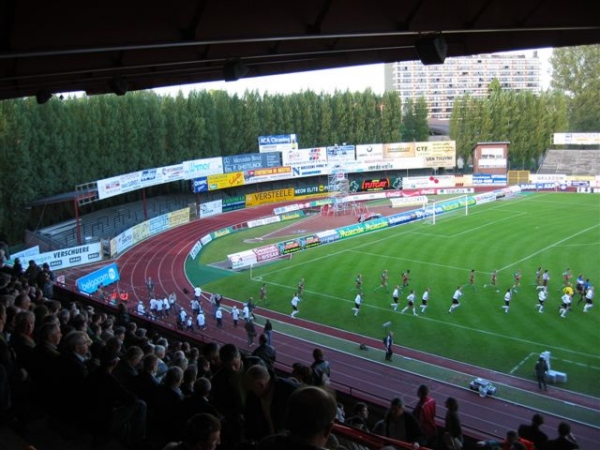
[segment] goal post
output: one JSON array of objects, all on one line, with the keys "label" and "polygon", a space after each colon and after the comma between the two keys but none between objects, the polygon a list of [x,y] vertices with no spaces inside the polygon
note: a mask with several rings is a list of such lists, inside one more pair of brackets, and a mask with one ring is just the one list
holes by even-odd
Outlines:
[{"label": "goal post", "polygon": [[435,224],[440,216],[445,215],[456,214],[467,215],[469,214],[468,199],[468,194],[436,201],[424,207],[424,223]]}]

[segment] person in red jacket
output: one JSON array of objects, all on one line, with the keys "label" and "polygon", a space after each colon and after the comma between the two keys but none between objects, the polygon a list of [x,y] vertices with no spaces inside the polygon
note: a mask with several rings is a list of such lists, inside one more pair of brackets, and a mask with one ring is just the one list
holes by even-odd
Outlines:
[{"label": "person in red jacket", "polygon": [[422,383],[417,390],[417,394],[419,399],[413,410],[413,414],[419,423],[424,435],[420,444],[426,447],[434,448],[436,446],[437,432],[437,427],[435,422],[436,412],[436,401],[429,395],[430,391],[428,386]]}]

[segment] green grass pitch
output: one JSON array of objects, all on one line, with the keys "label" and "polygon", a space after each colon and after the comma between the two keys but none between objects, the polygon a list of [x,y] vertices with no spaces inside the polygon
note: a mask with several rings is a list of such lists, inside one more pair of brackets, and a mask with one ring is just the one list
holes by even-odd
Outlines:
[{"label": "green grass pitch", "polygon": [[[552,352],[552,369],[568,373],[567,389],[600,397],[600,327],[600,305],[597,297],[595,306],[585,315],[575,295],[572,309],[564,319],[558,313],[564,270],[571,267],[574,283],[578,273],[583,273],[596,287],[600,273],[600,196],[566,193],[524,193],[513,199],[472,207],[466,217],[464,211],[438,217],[437,224],[414,223],[364,235],[294,254],[293,259],[265,265],[205,284],[205,288],[242,301],[251,296],[257,298],[261,283],[268,284],[269,308],[285,313],[291,313],[290,301],[300,278],[306,279],[305,292],[299,307],[299,317],[375,338],[382,338],[384,322],[391,321],[397,344],[525,378],[531,379],[536,358],[544,349]],[[278,224],[237,233],[214,241],[202,251],[200,264],[225,260],[227,254],[258,245],[242,243],[245,239],[264,236]],[[427,313],[415,317],[409,312],[401,314],[409,290],[414,288],[418,306],[425,287],[432,289]],[[535,271],[540,266],[550,271],[549,295],[544,313],[538,313]],[[408,268],[411,274],[410,285],[401,292],[398,312],[393,312],[390,305],[393,286],[401,283],[401,273]],[[518,268],[523,272],[521,286],[513,296],[509,314],[502,309],[504,292],[513,285],[513,274]],[[352,310],[356,293],[354,281],[357,273],[362,273],[364,297],[359,316],[355,317]],[[461,306],[449,315],[452,294],[458,285],[464,286]],[[498,291],[484,287],[494,269],[498,270]],[[191,280],[196,280],[203,267],[194,262],[186,267]],[[377,288],[383,269],[389,270],[388,292]],[[476,291],[467,285],[470,269],[476,270]]]}]

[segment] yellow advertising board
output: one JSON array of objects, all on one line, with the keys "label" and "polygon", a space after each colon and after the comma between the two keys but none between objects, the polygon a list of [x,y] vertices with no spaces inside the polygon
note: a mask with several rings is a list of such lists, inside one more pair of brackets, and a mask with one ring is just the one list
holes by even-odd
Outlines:
[{"label": "yellow advertising board", "polygon": [[246,195],[246,207],[252,207],[271,203],[275,203],[293,200],[294,198],[294,188],[287,188],[289,189],[284,189],[254,193]]},{"label": "yellow advertising board", "polygon": [[212,175],[208,175],[207,178],[208,190],[216,190],[229,188],[244,185],[244,179],[243,172],[231,172],[231,173]]},{"label": "yellow advertising board", "polygon": [[255,169],[252,171],[254,176],[256,177],[268,175],[283,174],[287,174],[291,173],[291,167],[289,166],[282,166],[280,167],[265,168],[259,169]]},{"label": "yellow advertising board", "polygon": [[404,158],[411,157],[415,157],[415,142],[409,143],[393,143],[383,144],[383,157],[386,159]]},{"label": "yellow advertising board", "polygon": [[454,167],[456,160],[456,145],[455,141],[432,141],[430,142],[420,142],[415,144],[415,156],[422,158],[424,167],[430,167],[434,168],[441,167]]},{"label": "yellow advertising board", "polygon": [[144,221],[144,222],[137,224],[132,227],[133,243],[134,245],[150,237],[150,230],[148,221]]},{"label": "yellow advertising board", "polygon": [[168,213],[168,217],[169,229],[189,222],[190,218],[190,209],[191,208],[187,207],[182,209]]}]

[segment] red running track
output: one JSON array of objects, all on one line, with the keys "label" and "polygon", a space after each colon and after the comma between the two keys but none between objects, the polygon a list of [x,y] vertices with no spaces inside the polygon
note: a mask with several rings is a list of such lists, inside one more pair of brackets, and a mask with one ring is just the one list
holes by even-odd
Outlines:
[{"label": "red running track", "polygon": [[[442,382],[433,381],[388,365],[332,349],[327,349],[327,356],[333,367],[332,382],[335,388],[386,407],[387,400],[400,395],[412,406],[417,402],[416,389],[419,384],[427,382],[438,405],[438,422],[443,424],[444,409],[443,404],[446,397],[451,396],[456,397],[460,405],[460,415],[464,425],[475,436],[490,436],[503,437],[508,429],[516,429],[520,423],[529,423],[532,415],[537,412],[529,408],[506,402],[499,398],[481,398],[475,393],[464,388]],[[165,296],[172,292],[178,294],[178,304],[188,310],[193,288],[186,276],[184,267],[189,251],[198,240],[210,232],[253,219],[270,215],[272,211],[272,205],[246,210],[237,211],[214,217],[198,220],[148,239],[122,254],[117,260],[121,277],[121,283],[133,287],[130,297],[134,306],[140,298],[147,304],[148,294],[144,281],[150,276],[154,280],[157,297]],[[537,392],[537,385],[532,382],[395,345],[395,354],[415,359],[477,376],[483,376],[493,381]],[[275,333],[274,341],[278,354],[278,366],[286,371],[296,361],[311,362],[314,344],[291,336]],[[244,349],[248,347],[243,327],[234,328],[229,320],[223,328],[209,327],[203,334],[202,339],[233,343]],[[295,318],[294,323],[321,333],[328,334],[376,348],[380,347],[379,340],[364,338],[345,331]],[[600,414],[597,428],[572,422],[572,428],[582,448],[595,449],[600,441]],[[550,391],[539,395],[547,395],[600,411],[600,402],[595,398],[552,387]],[[554,437],[561,418],[547,411],[543,411],[546,421],[543,429],[550,437]],[[288,315],[261,309],[262,316],[282,321],[292,320]],[[232,304],[231,299],[225,299],[224,304]],[[84,273],[88,273],[93,269],[87,266]],[[174,327],[173,318],[166,321]],[[199,334],[189,336],[198,339]],[[185,294],[184,287],[191,293]]]}]

